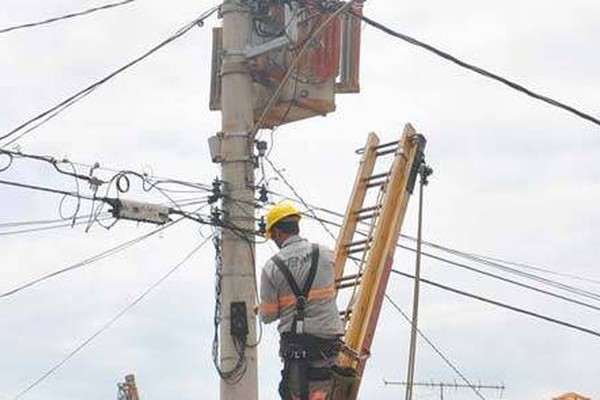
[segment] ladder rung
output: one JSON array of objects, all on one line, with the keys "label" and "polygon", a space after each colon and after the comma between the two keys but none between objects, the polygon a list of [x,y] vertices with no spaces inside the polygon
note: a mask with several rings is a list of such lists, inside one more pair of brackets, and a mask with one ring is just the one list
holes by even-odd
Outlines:
[{"label": "ladder rung", "polygon": [[350,310],[343,310],[339,312],[339,314],[341,317],[345,317],[347,315],[351,315],[352,313],[352,309],[348,309]]},{"label": "ladder rung", "polygon": [[[391,141],[393,142],[389,142],[373,147],[377,150],[383,149],[392,146],[396,145],[400,142],[398,141]],[[359,155],[364,153],[365,149],[366,148],[361,148],[355,151],[355,153]]]},{"label": "ladder rung", "polygon": [[380,182],[375,182],[367,184],[366,187],[369,188],[380,186],[382,186],[386,184],[388,182],[385,180]]},{"label": "ladder rung", "polygon": [[397,149],[390,149],[386,150],[380,151],[376,153],[377,156],[381,156],[396,153],[397,151]]},{"label": "ladder rung", "polygon": [[356,282],[352,282],[344,283],[336,285],[337,289],[344,289],[346,288],[358,286],[360,283],[360,281]]},{"label": "ladder rung", "polygon": [[365,178],[365,180],[369,182],[373,180],[381,178],[385,178],[389,176],[391,174],[388,172],[384,173],[381,173],[369,176],[370,177]]},{"label": "ladder rung", "polygon": [[342,277],[335,281],[338,282],[338,283],[350,280],[356,280],[356,278],[358,278],[362,277],[363,274],[361,272],[360,274],[356,274],[345,276]]},{"label": "ladder rung", "polygon": [[398,141],[391,141],[393,142],[388,142],[381,144],[376,147],[377,150],[386,148],[391,146],[395,146],[400,142]]},{"label": "ladder rung", "polygon": [[371,248],[369,247],[371,246],[363,246],[358,248],[352,249],[347,251],[346,254],[351,254],[360,253],[365,251]]},{"label": "ladder rung", "polygon": [[376,217],[380,214],[376,212],[377,213],[373,213],[361,216],[357,218],[357,221],[361,221],[371,219]]},{"label": "ladder rung", "polygon": [[373,206],[364,208],[354,212],[356,213],[354,214],[358,215],[362,213],[372,211],[377,210],[381,208],[381,205],[377,206]]},{"label": "ladder rung", "polygon": [[346,258],[356,262],[362,262],[363,260],[357,257],[347,256],[346,257]]},{"label": "ladder rung", "polygon": [[344,246],[349,249],[350,248],[355,246],[368,244],[368,243],[372,241],[372,239],[364,239],[366,240],[361,240],[354,242],[349,243]]}]

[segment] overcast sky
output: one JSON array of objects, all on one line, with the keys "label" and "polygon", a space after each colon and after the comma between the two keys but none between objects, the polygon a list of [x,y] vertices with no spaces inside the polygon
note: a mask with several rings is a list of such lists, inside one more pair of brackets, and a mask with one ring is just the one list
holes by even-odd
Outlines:
[{"label": "overcast sky", "polygon": [[[376,131],[384,142],[398,138],[404,124],[410,122],[428,138],[427,161],[435,170],[425,194],[424,239],[447,246],[599,281],[600,127],[522,95],[366,26],[361,60],[361,94],[338,96],[335,114],[280,127],[275,134],[271,158],[308,202],[337,212],[344,212],[359,158],[353,151],[362,146],[369,131]],[[70,159],[84,175],[95,161],[108,170],[98,170],[98,176],[109,177],[117,170],[128,169],[165,177],[209,184],[219,171],[208,155],[207,138],[220,129],[220,114],[208,110],[211,28],[221,23],[214,18],[118,77],[18,142],[21,152]],[[466,0],[428,2],[367,1],[365,15],[540,92],[600,117],[600,23],[600,3],[594,0],[485,2]],[[136,373],[142,399],[218,399],[219,380],[211,361],[214,300],[214,250],[210,242],[172,276],[24,398],[46,400],[116,398],[116,385],[128,373]],[[185,220],[116,255],[0,300],[0,400],[9,400],[39,378],[179,262],[212,231]],[[506,391],[482,391],[486,399],[545,399],[572,390],[594,398],[600,397],[600,338],[429,287],[423,287],[420,320],[421,329],[472,382],[506,385]],[[139,0],[127,6],[37,28],[0,34],[0,135],[134,59],[215,4],[204,0]],[[72,215],[77,203],[59,196],[0,185],[0,292],[6,292],[41,275],[69,266],[157,228],[123,220],[108,230],[95,223],[86,234],[85,225],[18,234],[13,231],[38,226],[9,227],[8,223],[59,219]],[[600,332],[599,312],[424,258],[423,277]],[[405,380],[409,326],[393,308],[384,303],[371,358],[364,379],[361,398],[396,399],[403,395],[401,386],[385,386],[383,380]],[[100,0],[1,0],[0,29],[105,4]],[[76,191],[73,178],[57,174],[47,163],[15,158],[10,168],[0,173],[0,179]],[[260,399],[275,400],[279,371],[275,326],[266,326],[259,350]],[[428,382],[460,382],[460,378],[421,340],[418,349],[416,380]],[[391,276],[388,292],[403,310],[409,311],[412,285],[405,278]],[[538,275],[600,294],[600,284],[534,271]],[[156,192],[145,193],[139,181],[132,179],[128,199],[162,202],[167,200]],[[333,247],[333,241],[319,225],[307,220],[303,228],[310,239]],[[414,254],[399,249],[394,268],[409,272],[414,270]],[[417,198],[413,198],[402,232],[415,236]],[[474,392],[454,389],[444,392],[446,399],[476,399]],[[260,244],[257,257],[259,267],[275,250],[272,245]],[[416,399],[439,398],[438,390],[417,389]],[[177,199],[201,199],[205,192],[173,193]],[[600,306],[600,302],[545,287],[564,296]],[[290,193],[281,181],[270,180],[273,191]],[[79,215],[88,215],[91,203],[83,201]],[[87,185],[81,182],[81,193],[91,194]],[[0,156],[0,171],[9,159]]]}]

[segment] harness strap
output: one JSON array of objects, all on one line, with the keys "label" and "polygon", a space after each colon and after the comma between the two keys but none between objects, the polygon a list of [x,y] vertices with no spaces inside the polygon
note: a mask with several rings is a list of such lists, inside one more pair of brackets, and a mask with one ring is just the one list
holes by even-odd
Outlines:
[{"label": "harness strap", "polygon": [[316,275],[318,265],[319,253],[319,248],[317,244],[312,244],[311,261],[311,267],[309,271],[309,274],[305,282],[302,293],[303,293],[304,297],[308,298],[309,292],[313,285],[314,280]]},{"label": "harness strap", "polygon": [[308,296],[315,279],[318,265],[319,253],[319,248],[317,244],[312,244],[311,259],[311,266],[306,280],[301,290],[293,276],[289,268],[283,260],[279,256],[275,255],[271,259],[284,276],[297,301],[296,306],[297,314],[300,319],[304,319],[304,310],[306,303],[308,300]]}]

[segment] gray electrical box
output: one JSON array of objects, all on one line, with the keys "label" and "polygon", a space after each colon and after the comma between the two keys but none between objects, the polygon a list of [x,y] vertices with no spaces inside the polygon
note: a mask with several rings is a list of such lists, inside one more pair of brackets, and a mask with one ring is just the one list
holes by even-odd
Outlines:
[{"label": "gray electrical box", "polygon": [[110,204],[114,207],[111,211],[113,216],[118,219],[124,219],[142,222],[147,222],[161,225],[171,221],[169,214],[170,208],[166,206],[128,200],[120,199],[114,199]]}]

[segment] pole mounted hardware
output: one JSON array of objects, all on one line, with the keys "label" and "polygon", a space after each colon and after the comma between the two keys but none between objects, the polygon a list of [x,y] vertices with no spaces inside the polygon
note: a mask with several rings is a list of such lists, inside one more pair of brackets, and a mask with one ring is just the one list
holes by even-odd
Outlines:
[{"label": "pole mounted hardware", "polygon": [[220,132],[215,135],[211,136],[208,140],[209,149],[211,157],[212,163],[219,163],[223,162],[222,149],[223,134]]},{"label": "pole mounted hardware", "polygon": [[247,311],[246,302],[242,301],[237,302],[231,302],[230,305],[231,322],[230,327],[230,332],[232,336],[243,337],[247,336],[249,332],[247,316]]},{"label": "pole mounted hardware", "polygon": [[223,195],[222,188],[222,181],[221,181],[217,178],[216,177],[213,181],[212,186],[212,194],[209,196],[208,201],[209,204],[213,204],[219,200]]},{"label": "pole mounted hardware", "polygon": [[161,225],[171,221],[169,214],[171,210],[169,207],[161,205],[122,199],[105,199],[104,201],[113,207],[110,211],[111,211],[113,217],[119,219],[123,219],[141,222],[146,222]]},{"label": "pole mounted hardware", "polygon": [[268,148],[268,145],[266,141],[255,141],[255,145],[258,152],[258,156],[260,157],[264,157]]}]

